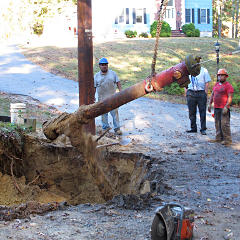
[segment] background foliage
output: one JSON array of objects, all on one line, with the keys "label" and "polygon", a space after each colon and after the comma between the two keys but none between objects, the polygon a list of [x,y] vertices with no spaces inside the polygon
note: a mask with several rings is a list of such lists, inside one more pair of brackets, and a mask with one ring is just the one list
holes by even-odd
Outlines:
[{"label": "background foliage", "polygon": [[53,17],[61,13],[67,6],[76,4],[76,0],[2,0],[0,10],[0,20],[1,24],[0,31],[0,39],[7,39],[17,37],[22,34],[24,35],[29,34],[33,32],[37,34],[41,33],[45,23],[48,19]]}]

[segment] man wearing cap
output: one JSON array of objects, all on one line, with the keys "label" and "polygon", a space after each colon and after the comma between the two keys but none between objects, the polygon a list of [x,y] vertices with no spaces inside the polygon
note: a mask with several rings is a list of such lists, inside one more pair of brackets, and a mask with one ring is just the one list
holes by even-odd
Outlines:
[{"label": "man wearing cap", "polygon": [[211,112],[211,104],[214,103],[214,117],[215,121],[216,137],[213,141],[212,139],[211,142],[220,142],[225,145],[231,145],[232,141],[230,127],[230,106],[232,102],[232,99],[234,90],[232,86],[229,82],[226,81],[228,76],[227,70],[223,69],[219,69],[218,74],[217,72],[218,80],[218,81],[213,88],[213,89],[209,104],[208,111]]},{"label": "man wearing cap", "polygon": [[[120,81],[116,73],[108,68],[108,60],[105,58],[101,58],[99,61],[99,65],[100,71],[94,75],[94,84],[95,90],[97,90],[98,97],[98,101],[100,101],[114,94],[115,94],[117,88],[118,88],[120,92],[122,90]],[[118,110],[119,109],[115,109],[111,111],[110,111],[113,121],[114,130],[116,135],[121,135],[122,133],[120,129]],[[106,129],[110,128],[108,121],[108,113],[101,115],[102,125],[102,129],[104,130],[108,130]]]},{"label": "man wearing cap", "polygon": [[189,76],[190,80],[190,84],[188,85],[188,89],[185,89],[187,99],[187,103],[189,111],[189,116],[191,127],[191,129],[186,131],[188,133],[196,133],[197,131],[196,117],[197,111],[197,106],[199,111],[200,117],[200,121],[201,127],[200,131],[202,135],[206,135],[206,119],[207,101],[208,87],[211,80],[210,76],[207,69],[202,67],[201,66],[200,74],[195,77],[193,76]]}]

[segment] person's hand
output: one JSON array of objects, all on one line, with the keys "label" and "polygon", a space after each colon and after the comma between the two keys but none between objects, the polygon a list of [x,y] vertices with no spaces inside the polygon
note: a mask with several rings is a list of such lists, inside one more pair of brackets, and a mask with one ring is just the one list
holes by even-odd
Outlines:
[{"label": "person's hand", "polygon": [[229,109],[227,108],[229,107],[225,106],[222,111],[222,114],[225,115],[227,114]]},{"label": "person's hand", "polygon": [[209,105],[208,108],[208,112],[211,113],[211,105]]}]

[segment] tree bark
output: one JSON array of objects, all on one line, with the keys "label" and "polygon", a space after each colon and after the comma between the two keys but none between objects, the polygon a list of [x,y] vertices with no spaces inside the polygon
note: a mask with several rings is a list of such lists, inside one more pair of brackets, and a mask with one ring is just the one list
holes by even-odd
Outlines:
[{"label": "tree bark", "polygon": [[239,37],[238,36],[238,25],[239,11],[239,0],[236,0],[236,17],[235,32],[235,38]]},{"label": "tree bark", "polygon": [[232,38],[234,38],[235,34],[235,20],[236,6],[236,0],[233,0],[232,5]]}]

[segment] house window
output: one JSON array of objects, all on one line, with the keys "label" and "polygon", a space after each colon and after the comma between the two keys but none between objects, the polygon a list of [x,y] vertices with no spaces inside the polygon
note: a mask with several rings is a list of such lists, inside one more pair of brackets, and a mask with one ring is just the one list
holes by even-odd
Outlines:
[{"label": "house window", "polygon": [[207,23],[207,9],[201,9],[200,12],[200,23]]},{"label": "house window", "polygon": [[122,9],[121,13],[118,17],[118,22],[120,23],[124,23],[124,18],[125,20],[124,13],[124,9]]},{"label": "house window", "polygon": [[198,24],[210,24],[210,9],[198,9]]},{"label": "house window", "polygon": [[174,9],[168,8],[170,9],[166,9],[164,17],[165,19],[169,18],[168,19],[174,18]]},{"label": "house window", "polygon": [[168,9],[166,10],[167,14],[167,18],[170,18],[170,9]]},{"label": "house window", "polygon": [[173,6],[173,0],[169,0],[168,3],[167,7],[168,6]]},{"label": "house window", "polygon": [[115,20],[115,24],[129,24],[129,8],[125,8],[121,10],[120,15],[116,16]]},{"label": "house window", "polygon": [[136,8],[138,9],[133,8],[132,10],[133,24],[137,24],[135,23],[142,24],[147,24],[147,15],[146,8]]},{"label": "house window", "polygon": [[143,23],[143,9],[141,8],[137,8],[136,11],[136,23]]},{"label": "house window", "polygon": [[194,23],[194,9],[185,9],[185,23]]},{"label": "house window", "polygon": [[187,23],[191,23],[191,9],[185,9],[185,22]]}]

